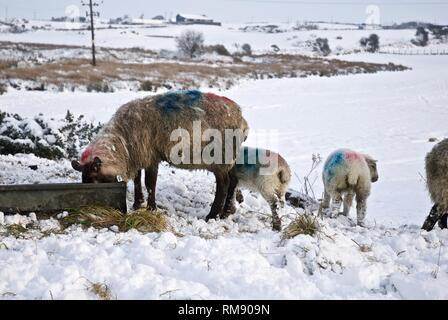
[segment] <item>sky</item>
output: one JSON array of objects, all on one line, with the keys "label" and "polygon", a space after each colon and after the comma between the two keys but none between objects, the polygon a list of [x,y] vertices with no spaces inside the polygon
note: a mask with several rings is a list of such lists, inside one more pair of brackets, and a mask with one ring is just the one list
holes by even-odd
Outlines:
[{"label": "sky", "polygon": [[[285,0],[160,0],[153,1],[136,0],[95,0],[100,3],[99,10],[102,18],[110,18],[128,14],[132,17],[137,17],[143,14],[146,19],[159,14],[173,18],[177,13],[205,14],[214,19],[225,23],[254,22],[285,22],[308,21],[348,22],[358,23],[372,21],[376,23],[389,24],[394,22],[421,21],[443,24],[448,24],[448,0],[383,0],[379,1],[357,0],[319,0],[315,1]],[[81,0],[0,0],[0,19],[15,17],[28,18],[47,19],[53,16],[64,16],[67,8],[71,6],[77,6],[83,16],[87,7],[81,7]]]}]

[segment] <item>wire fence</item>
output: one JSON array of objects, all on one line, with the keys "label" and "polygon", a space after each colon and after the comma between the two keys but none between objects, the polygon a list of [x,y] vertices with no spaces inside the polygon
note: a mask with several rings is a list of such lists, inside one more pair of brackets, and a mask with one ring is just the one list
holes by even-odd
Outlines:
[{"label": "wire fence", "polygon": [[448,55],[448,49],[383,49],[377,52],[380,54],[386,54],[405,55]]}]

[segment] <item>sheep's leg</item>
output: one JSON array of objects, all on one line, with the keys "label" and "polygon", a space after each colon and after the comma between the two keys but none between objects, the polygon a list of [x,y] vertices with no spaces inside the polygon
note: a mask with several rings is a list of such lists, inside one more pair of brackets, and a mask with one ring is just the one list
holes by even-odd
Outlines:
[{"label": "sheep's leg", "polygon": [[262,192],[262,194],[263,198],[267,201],[270,206],[271,211],[272,215],[272,229],[275,231],[281,231],[281,220],[278,214],[278,210],[280,206],[280,201],[278,197],[273,193],[273,194]]},{"label": "sheep's leg", "polygon": [[220,218],[226,218],[230,215],[234,214],[236,210],[235,203],[235,191],[238,184],[238,178],[231,174],[229,174],[229,186],[225,203],[223,212],[222,213]]},{"label": "sheep's leg", "polygon": [[338,194],[337,192],[333,198],[332,211],[332,216],[337,216],[339,213],[342,203],[342,194],[338,192]]},{"label": "sheep's leg", "polygon": [[319,208],[319,216],[323,218],[323,216],[328,214],[328,212],[331,200],[331,195],[325,189],[324,191],[324,195],[323,199]]},{"label": "sheep's leg", "polygon": [[215,172],[216,185],[216,189],[215,198],[212,204],[210,212],[207,216],[205,220],[207,221],[211,219],[214,219],[222,213],[224,204],[226,199],[229,187],[230,181],[228,172]]},{"label": "sheep's leg", "polygon": [[238,203],[242,204],[240,203],[244,202],[244,197],[240,189],[236,189],[235,196],[235,197],[238,202]]},{"label": "sheep's leg", "polygon": [[448,213],[445,213],[439,220],[438,224],[441,229],[445,229],[448,228],[447,223],[448,217]]},{"label": "sheep's leg", "polygon": [[343,205],[343,213],[341,213],[345,216],[348,216],[351,208],[354,196],[354,194],[353,192],[349,192],[344,196]]},{"label": "sheep's leg", "polygon": [[360,226],[365,226],[364,219],[365,219],[366,211],[366,198],[358,194],[356,195],[357,209],[357,224]]},{"label": "sheep's leg", "polygon": [[439,212],[438,204],[434,204],[422,227],[422,229],[428,231],[428,232],[432,230],[439,219],[441,219],[441,218],[443,214]]},{"label": "sheep's leg", "polygon": [[148,193],[148,201],[147,206],[149,210],[156,210],[157,208],[155,199],[156,187],[158,172],[158,164],[157,164],[145,169],[145,183]]},{"label": "sheep's leg", "polygon": [[144,201],[144,196],[142,190],[141,171],[139,169],[136,177],[134,180],[134,200],[133,209],[136,210],[140,208],[141,208],[142,204]]},{"label": "sheep's leg", "polygon": [[322,208],[324,209],[328,209],[330,205],[331,198],[330,194],[326,191],[324,191],[324,197],[322,203]]},{"label": "sheep's leg", "polygon": [[272,229],[275,231],[281,231],[281,221],[279,216],[278,215],[279,202],[277,201],[272,201],[270,204],[272,215]]}]

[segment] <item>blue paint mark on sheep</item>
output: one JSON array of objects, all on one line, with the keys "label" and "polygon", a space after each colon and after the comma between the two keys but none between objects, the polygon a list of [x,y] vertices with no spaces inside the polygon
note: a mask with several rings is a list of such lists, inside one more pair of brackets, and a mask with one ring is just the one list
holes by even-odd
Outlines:
[{"label": "blue paint mark on sheep", "polygon": [[251,171],[257,171],[260,167],[261,162],[262,164],[261,158],[264,154],[264,150],[261,150],[257,148],[254,148],[242,147],[242,149],[237,160],[236,166],[238,170]]},{"label": "blue paint mark on sheep", "polygon": [[169,92],[165,94],[160,96],[156,101],[157,106],[163,110],[161,111],[168,112],[175,112],[180,110],[186,107],[190,108],[195,107],[198,105],[202,97],[202,93],[197,90],[188,90],[186,91],[179,91]]},{"label": "blue paint mark on sheep", "polygon": [[324,167],[324,176],[327,181],[333,177],[334,177],[335,173],[335,169],[339,166],[343,165],[345,162],[345,154],[341,151],[332,154],[327,160]]}]

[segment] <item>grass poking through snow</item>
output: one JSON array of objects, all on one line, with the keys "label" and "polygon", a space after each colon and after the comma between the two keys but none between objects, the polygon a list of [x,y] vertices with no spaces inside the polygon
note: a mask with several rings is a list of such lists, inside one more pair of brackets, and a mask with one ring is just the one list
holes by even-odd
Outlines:
[{"label": "grass poking through snow", "polygon": [[298,235],[308,235],[313,236],[321,231],[321,227],[316,217],[312,215],[308,214],[299,215],[294,221],[293,220],[290,224],[285,230],[283,236],[286,239],[290,239],[295,237]]},{"label": "grass poking through snow", "polygon": [[11,235],[17,238],[18,237],[27,232],[28,230],[27,228],[20,224],[11,224],[6,227],[6,233],[7,235]]},{"label": "grass poking through snow", "polygon": [[109,228],[116,226],[120,232],[125,232],[134,229],[144,233],[155,232],[173,231],[169,223],[165,214],[159,210],[151,211],[144,209],[139,209],[128,214],[124,214],[118,210],[110,208],[100,207],[87,207],[74,211],[73,211],[67,216],[61,219],[60,222],[63,228],[66,228],[74,224],[80,224],[86,227],[93,227],[98,229],[105,228]]},{"label": "grass poking through snow", "polygon": [[90,293],[91,292],[97,296],[100,300],[111,300],[113,299],[111,290],[110,289],[107,284],[103,283],[98,283],[90,282],[89,280],[89,286],[88,284],[87,289]]}]

